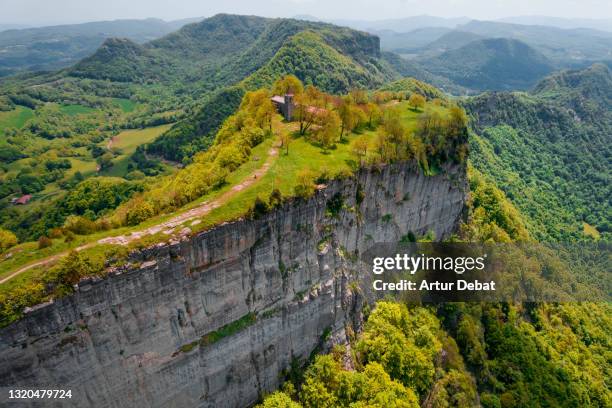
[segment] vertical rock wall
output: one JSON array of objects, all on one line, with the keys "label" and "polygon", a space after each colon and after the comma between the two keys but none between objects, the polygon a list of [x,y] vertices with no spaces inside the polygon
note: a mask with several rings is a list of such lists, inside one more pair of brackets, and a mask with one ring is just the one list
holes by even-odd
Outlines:
[{"label": "vertical rock wall", "polygon": [[[51,386],[72,390],[73,399],[65,402],[80,407],[244,407],[256,403],[263,394],[276,389],[293,361],[304,361],[316,349],[327,349],[331,344],[346,341],[346,327],[359,331],[363,300],[350,283],[359,278],[354,262],[355,256],[377,242],[396,242],[410,230],[417,235],[433,230],[438,238],[452,234],[463,214],[467,190],[464,166],[448,166],[437,176],[423,176],[413,163],[388,165],[379,170],[361,171],[355,178],[335,181],[308,200],[294,200],[259,219],[227,223],[178,243],[161,245],[135,254],[132,265],[110,273],[106,278],[82,280],[75,294],[35,308],[21,320],[0,331],[0,386],[23,387]],[[333,197],[342,207],[337,214],[330,213],[328,203]]]}]

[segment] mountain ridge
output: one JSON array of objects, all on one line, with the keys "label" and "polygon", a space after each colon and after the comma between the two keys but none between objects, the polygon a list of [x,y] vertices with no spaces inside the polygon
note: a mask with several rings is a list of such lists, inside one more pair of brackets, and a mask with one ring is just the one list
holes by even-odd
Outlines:
[{"label": "mountain ridge", "polygon": [[552,71],[553,67],[549,60],[543,55],[525,43],[517,40],[503,38],[474,40],[459,48],[446,51],[440,55],[418,61],[434,74],[445,77],[462,86],[477,90],[527,89],[533,85],[544,75]]}]

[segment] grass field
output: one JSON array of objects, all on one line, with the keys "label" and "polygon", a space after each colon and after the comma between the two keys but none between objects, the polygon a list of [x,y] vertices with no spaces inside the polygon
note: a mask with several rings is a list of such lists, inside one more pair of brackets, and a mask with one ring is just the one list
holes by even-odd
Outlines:
[{"label": "grass field", "polygon": [[121,108],[124,113],[128,113],[133,112],[136,107],[136,104],[132,101],[128,99],[120,98],[113,98],[113,102],[119,107]]},{"label": "grass field", "polygon": [[15,110],[4,112],[0,112],[0,134],[2,134],[5,129],[12,128],[22,128],[25,124],[30,118],[34,117],[34,112],[32,109],[21,106],[17,106]]},{"label": "grass field", "polygon": [[95,109],[86,106],[78,105],[72,104],[74,105],[60,105],[60,111],[65,114],[70,116],[74,116],[83,114],[87,114],[95,111]]},{"label": "grass field", "polygon": [[[102,172],[102,175],[121,177],[126,175],[130,156],[132,155],[138,146],[152,141],[161,134],[170,128],[170,124],[143,129],[127,130],[120,133],[112,139],[111,149],[118,149],[120,153],[113,161],[113,167]],[[105,145],[109,142],[105,141]]]}]

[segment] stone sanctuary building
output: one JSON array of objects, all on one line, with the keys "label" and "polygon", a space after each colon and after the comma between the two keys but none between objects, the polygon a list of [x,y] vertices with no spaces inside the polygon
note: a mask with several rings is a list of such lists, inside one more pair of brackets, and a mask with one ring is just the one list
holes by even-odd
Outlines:
[{"label": "stone sanctuary building", "polygon": [[282,114],[286,121],[291,121],[295,107],[295,104],[293,100],[293,94],[288,93],[283,96],[278,95],[272,96],[271,100],[274,104],[280,113]]}]

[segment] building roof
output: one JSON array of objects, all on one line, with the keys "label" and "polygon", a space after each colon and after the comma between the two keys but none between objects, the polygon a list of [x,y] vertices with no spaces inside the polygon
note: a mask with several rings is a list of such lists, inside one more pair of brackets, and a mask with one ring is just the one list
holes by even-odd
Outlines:
[{"label": "building roof", "polygon": [[276,95],[271,98],[272,102],[278,103],[280,104],[284,104],[285,102],[284,97],[282,96]]},{"label": "building roof", "polygon": [[19,204],[23,205],[28,203],[30,200],[32,196],[29,194],[25,194],[27,195],[24,195],[15,201],[15,204]]}]

